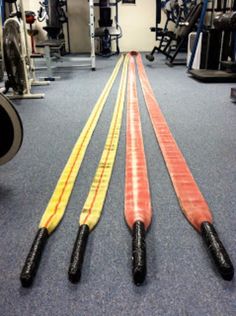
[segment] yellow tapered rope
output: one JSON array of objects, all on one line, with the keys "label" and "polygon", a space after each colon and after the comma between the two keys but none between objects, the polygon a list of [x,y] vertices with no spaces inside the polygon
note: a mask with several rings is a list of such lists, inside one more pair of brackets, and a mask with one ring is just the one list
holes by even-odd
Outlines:
[{"label": "yellow tapered rope", "polygon": [[86,150],[91,138],[111,89],[116,78],[122,63],[124,59],[123,55],[118,61],[115,67],[111,76],[108,81],[93,110],[82,132],[75,145],[64,169],[58,181],[54,192],[50,200],[39,225],[39,228],[46,228],[50,234],[55,228],[56,228],[63,216],[71,194],[78,173],[84,157]]},{"label": "yellow tapered rope", "polygon": [[79,224],[82,225],[88,225],[90,231],[94,228],[98,221],[101,215],[103,206],[108,188],[112,172],[118,145],[121,126],[125,95],[126,86],[127,78],[127,73],[129,57],[127,55],[125,59],[118,93],[115,107],[110,127],[106,141],[102,155],[97,169],[87,198],[81,213]]},{"label": "yellow tapered rope", "polygon": [[[60,222],[64,214],[81,165],[87,148],[104,106],[120,68],[125,58],[122,56],[117,63],[110,78],[109,79],[90,116],[86,124],[75,145],[64,169],[59,179],[54,192],[50,200],[39,225],[39,229],[36,235],[27,257],[20,276],[22,286],[27,287],[31,285],[35,277],[46,242],[50,234],[57,226]],[[85,224],[84,226],[88,228]]]}]

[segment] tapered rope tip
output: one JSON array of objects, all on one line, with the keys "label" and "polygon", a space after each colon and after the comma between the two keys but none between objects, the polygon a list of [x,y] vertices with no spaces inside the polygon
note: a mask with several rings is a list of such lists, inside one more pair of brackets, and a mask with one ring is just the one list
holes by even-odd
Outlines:
[{"label": "tapered rope tip", "polygon": [[134,266],[133,273],[133,280],[136,285],[140,285],[145,281],[146,275],[146,267],[142,266],[136,266],[135,268]]},{"label": "tapered rope tip", "polygon": [[70,266],[68,273],[68,278],[71,283],[75,284],[79,282],[81,277],[81,269],[76,268],[72,269],[74,268]]},{"label": "tapered rope tip", "polygon": [[234,276],[234,268],[229,256],[220,239],[214,227],[211,223],[207,222],[203,222],[201,226],[201,231],[203,239],[214,262],[217,268],[223,279],[227,280],[228,281],[232,280]]},{"label": "tapered rope tip", "polygon": [[130,55],[135,56],[139,55],[138,54],[138,52],[136,51],[132,51],[131,50]]},{"label": "tapered rope tip", "polygon": [[135,285],[139,285],[144,282],[146,275],[146,255],[145,234],[145,228],[144,223],[140,221],[136,221],[133,226],[133,230],[132,231],[133,235],[132,246],[132,250],[133,270],[133,278]]},{"label": "tapered rope tip", "polygon": [[45,228],[40,228],[37,233],[27,257],[20,276],[20,280],[23,287],[30,287],[33,282],[35,276],[37,272],[43,251],[46,244],[46,242],[49,236],[49,231]]},{"label": "tapered rope tip", "polygon": [[69,280],[73,283],[76,283],[80,281],[81,274],[84,257],[87,242],[89,234],[89,226],[85,224],[80,226],[74,246],[71,257],[70,266],[69,265],[68,276]]}]

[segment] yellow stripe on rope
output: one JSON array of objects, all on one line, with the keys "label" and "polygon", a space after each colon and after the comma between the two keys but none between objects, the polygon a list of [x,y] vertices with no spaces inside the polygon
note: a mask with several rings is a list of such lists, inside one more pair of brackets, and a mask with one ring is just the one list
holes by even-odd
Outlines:
[{"label": "yellow stripe on rope", "polygon": [[50,200],[39,225],[39,228],[47,228],[50,234],[57,226],[61,220],[63,216],[71,194],[74,184],[85,154],[86,150],[91,138],[107,99],[118,73],[124,59],[123,55],[118,61],[114,69],[112,74],[107,83],[103,91],[93,109],[86,124],[75,145],[64,169],[58,181],[54,192]]},{"label": "yellow stripe on rope", "polygon": [[81,225],[85,224],[89,226],[90,231],[94,228],[98,221],[101,215],[103,206],[108,188],[115,160],[118,145],[121,126],[125,95],[127,77],[127,73],[129,57],[127,55],[125,59],[118,93],[115,107],[110,127],[106,141],[102,155],[87,198],[81,213],[80,218],[79,224]]}]

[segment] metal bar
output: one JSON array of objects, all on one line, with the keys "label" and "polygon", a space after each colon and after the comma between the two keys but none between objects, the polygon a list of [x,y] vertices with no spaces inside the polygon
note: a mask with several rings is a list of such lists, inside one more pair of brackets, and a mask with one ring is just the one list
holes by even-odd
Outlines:
[{"label": "metal bar", "polygon": [[94,41],[95,35],[94,17],[94,2],[93,0],[89,0],[89,22],[90,34],[91,52],[90,56],[91,60],[91,64],[92,70],[95,70],[96,66],[95,55],[95,39]]},{"label": "metal bar", "polygon": [[204,0],[203,5],[199,22],[197,30],[197,32],[194,43],[191,55],[190,61],[188,65],[188,70],[191,70],[193,65],[194,60],[197,48],[199,39],[200,38],[200,34],[202,30],[204,23],[204,21],[208,4],[208,0]]}]

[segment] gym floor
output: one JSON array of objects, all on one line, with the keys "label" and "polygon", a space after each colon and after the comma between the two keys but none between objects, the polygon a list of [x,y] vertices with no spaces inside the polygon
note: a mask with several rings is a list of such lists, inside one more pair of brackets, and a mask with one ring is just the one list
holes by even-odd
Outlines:
[{"label": "gym floor", "polygon": [[[147,250],[147,275],[145,283],[138,287],[133,284],[131,270],[131,236],[123,218],[124,198],[125,145],[126,112],[124,112],[120,141],[113,173],[102,216],[99,223],[89,236],[80,284],[74,285],[67,280],[67,271],[72,249],[78,228],[78,218],[85,200],[103,148],[111,119],[119,83],[117,79],[89,146],[65,215],[60,225],[48,240],[33,287],[26,289],[21,287],[19,276],[43,213],[69,155],[91,111],[114,67],[117,57],[107,59],[97,58],[97,72],[86,69],[68,68],[56,71],[62,78],[49,86],[33,88],[35,92],[45,92],[45,99],[14,101],[23,121],[24,129],[24,143],[16,157],[0,169],[0,234],[1,238],[0,275],[0,316],[37,316],[56,315],[60,316],[105,315],[162,315],[192,315],[230,316],[236,315],[236,281],[225,282],[217,272],[208,255],[200,235],[190,226],[181,211],[151,125],[139,84],[138,89],[143,133],[152,199],[153,219],[146,238]],[[169,68],[162,57],[158,57],[151,65],[143,58],[147,73],[158,101],[173,134],[186,159],[193,174],[214,215],[214,224],[235,266],[236,264],[236,160],[236,105],[229,100],[231,84],[203,84],[189,78],[184,66]]]}]

